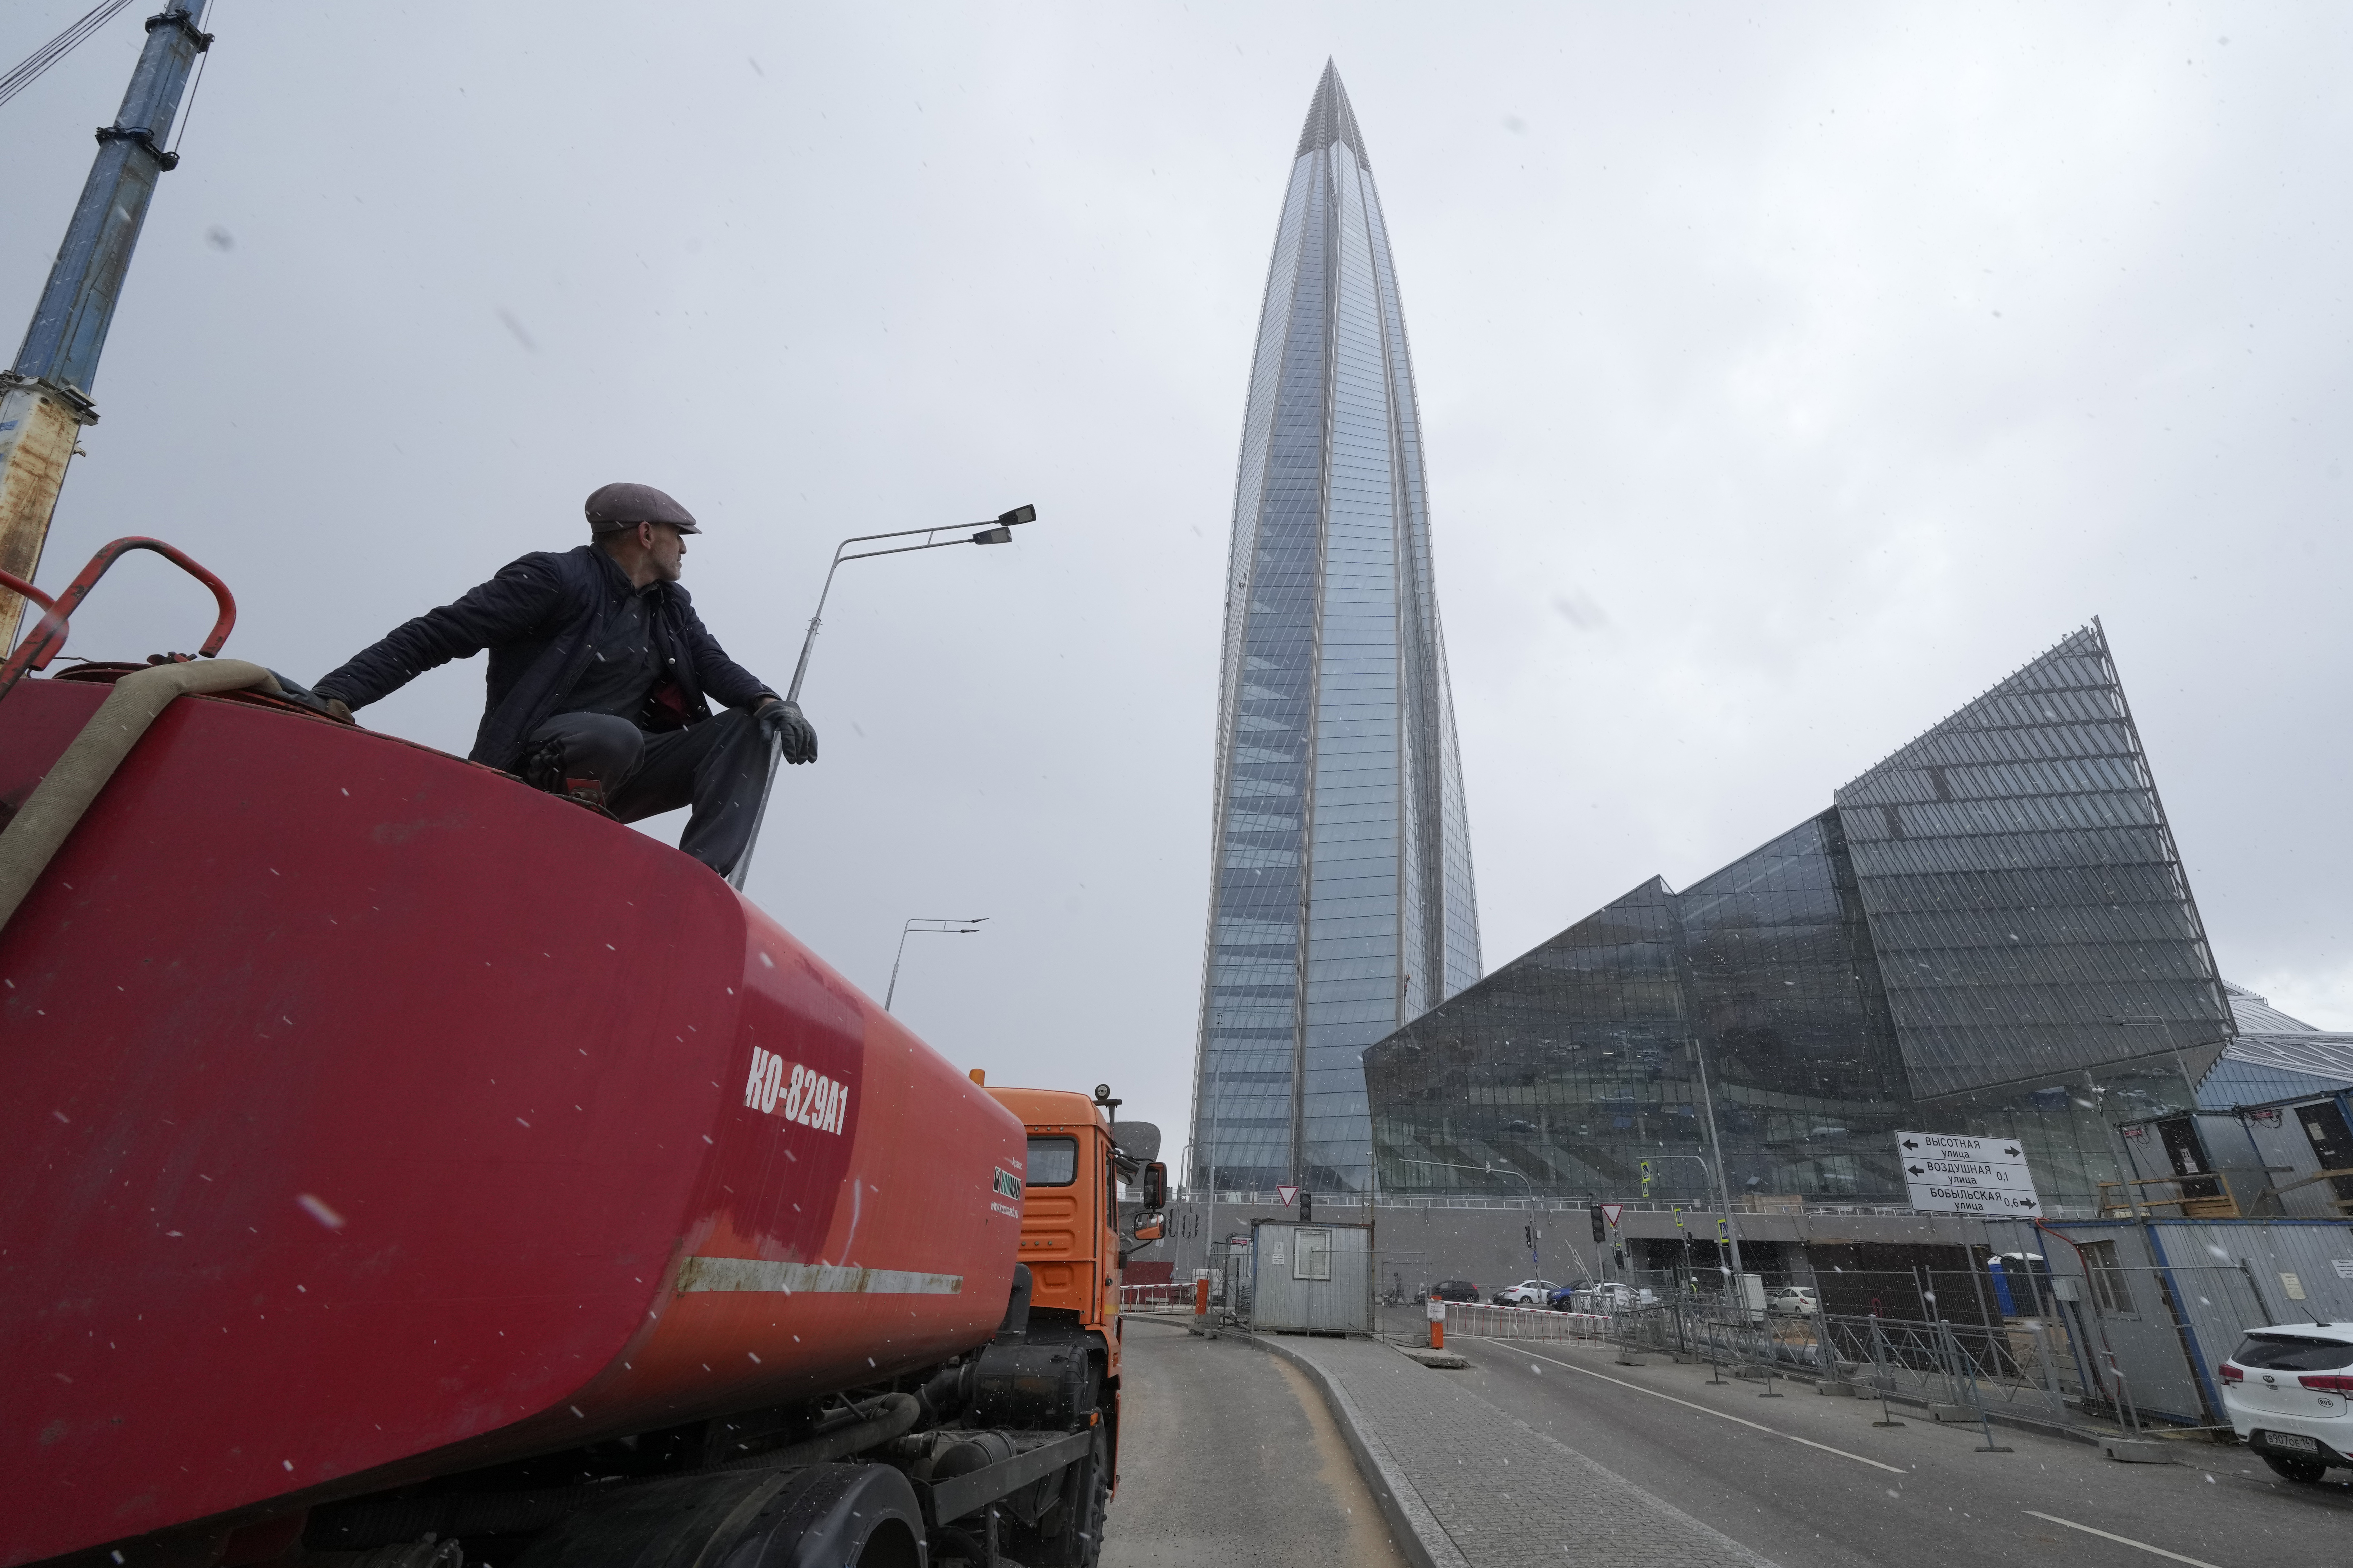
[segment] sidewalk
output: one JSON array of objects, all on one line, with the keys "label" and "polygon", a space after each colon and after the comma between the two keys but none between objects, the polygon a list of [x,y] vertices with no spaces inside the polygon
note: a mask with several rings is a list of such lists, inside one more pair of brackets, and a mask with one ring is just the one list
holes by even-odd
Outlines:
[{"label": "sidewalk", "polygon": [[1268,1335],[1253,1342],[1306,1369],[1324,1391],[1399,1534],[1419,1543],[1427,1568],[1504,1568],[1567,1559],[1609,1563],[1621,1568],[1775,1568],[1763,1557],[1571,1447],[1512,1418],[1381,1342]]}]

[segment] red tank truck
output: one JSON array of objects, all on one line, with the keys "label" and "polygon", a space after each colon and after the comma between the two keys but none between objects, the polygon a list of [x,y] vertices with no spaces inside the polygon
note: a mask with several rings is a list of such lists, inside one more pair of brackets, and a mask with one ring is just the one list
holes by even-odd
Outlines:
[{"label": "red tank truck", "polygon": [[[82,593],[129,541],[108,547],[0,674],[0,1560],[151,1568],[547,1568],[591,1564],[1093,1563],[1117,1456],[1117,1151],[1088,1097],[969,1080],[704,867],[645,836],[493,770],[320,716],[257,666],[175,656],[155,666],[84,664],[39,679]],[[216,652],[234,616],[227,588],[168,549],[216,591]],[[1159,1167],[1131,1172],[1156,1207],[1166,1187]]]}]

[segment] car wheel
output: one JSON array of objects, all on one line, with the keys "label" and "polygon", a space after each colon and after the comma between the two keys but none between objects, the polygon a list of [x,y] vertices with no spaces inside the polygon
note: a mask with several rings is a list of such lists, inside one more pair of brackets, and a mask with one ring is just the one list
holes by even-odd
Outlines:
[{"label": "car wheel", "polygon": [[2302,1483],[2316,1483],[2323,1479],[2327,1466],[2317,1460],[2284,1457],[2265,1453],[2261,1456],[2267,1466],[2284,1479]]}]

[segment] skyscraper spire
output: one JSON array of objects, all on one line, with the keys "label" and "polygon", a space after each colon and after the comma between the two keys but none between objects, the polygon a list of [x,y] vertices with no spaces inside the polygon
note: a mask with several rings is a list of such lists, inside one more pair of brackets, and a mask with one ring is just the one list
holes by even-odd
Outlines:
[{"label": "skyscraper spire", "polygon": [[1328,59],[1308,112],[1295,156],[1322,151],[1336,143],[1347,145],[1355,152],[1360,167],[1369,168],[1369,162],[1354,113],[1334,62]]},{"label": "skyscraper spire", "polygon": [[1205,962],[1194,1127],[1194,1184],[1261,1190],[1289,1181],[1335,1194],[1370,1185],[1370,1126],[1361,1060],[1365,1047],[1478,978],[1481,963],[1462,792],[1435,592],[1418,403],[1386,227],[1354,113],[1335,67],[1327,63],[1306,119],[1281,216],[1263,304],[1241,446],[1229,565],[1219,718],[1213,897]]}]

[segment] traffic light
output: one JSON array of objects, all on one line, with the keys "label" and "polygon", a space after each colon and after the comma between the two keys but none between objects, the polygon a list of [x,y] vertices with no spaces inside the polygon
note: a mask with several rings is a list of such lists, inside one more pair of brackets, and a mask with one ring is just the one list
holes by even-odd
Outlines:
[{"label": "traffic light", "polygon": [[1592,1237],[1595,1243],[1601,1244],[1607,1241],[1607,1230],[1605,1219],[1601,1206],[1597,1204],[1588,1206],[1592,1227]]},{"label": "traffic light", "polygon": [[1524,1226],[1524,1235],[1525,1243],[1532,1250],[1535,1244],[1535,1227],[1531,1224]]}]

